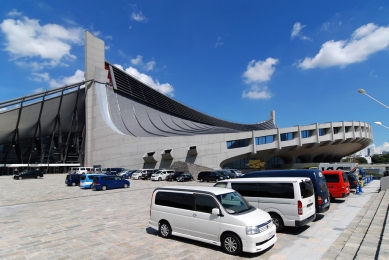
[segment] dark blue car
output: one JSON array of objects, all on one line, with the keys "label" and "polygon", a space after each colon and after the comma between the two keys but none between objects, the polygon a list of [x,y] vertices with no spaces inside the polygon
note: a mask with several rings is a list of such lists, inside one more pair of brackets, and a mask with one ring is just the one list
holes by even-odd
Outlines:
[{"label": "dark blue car", "polygon": [[100,176],[96,176],[93,178],[93,182],[91,186],[92,190],[104,190],[118,188],[129,188],[131,183],[127,180],[119,176],[109,175],[102,175]]}]

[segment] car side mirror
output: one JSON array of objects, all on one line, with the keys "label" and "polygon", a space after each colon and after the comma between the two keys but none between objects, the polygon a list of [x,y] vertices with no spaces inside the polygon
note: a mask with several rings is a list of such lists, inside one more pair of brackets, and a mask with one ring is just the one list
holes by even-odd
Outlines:
[{"label": "car side mirror", "polygon": [[219,216],[220,214],[220,209],[218,208],[213,208],[212,211],[212,215],[214,215]]}]

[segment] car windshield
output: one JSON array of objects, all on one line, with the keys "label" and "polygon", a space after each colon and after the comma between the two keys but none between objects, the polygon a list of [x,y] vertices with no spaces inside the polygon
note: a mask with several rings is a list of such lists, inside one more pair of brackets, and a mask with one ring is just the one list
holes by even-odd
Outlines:
[{"label": "car windshield", "polygon": [[247,211],[253,208],[238,192],[232,192],[223,194],[216,196],[219,201],[228,213],[232,214],[236,214],[241,213],[245,211]]}]

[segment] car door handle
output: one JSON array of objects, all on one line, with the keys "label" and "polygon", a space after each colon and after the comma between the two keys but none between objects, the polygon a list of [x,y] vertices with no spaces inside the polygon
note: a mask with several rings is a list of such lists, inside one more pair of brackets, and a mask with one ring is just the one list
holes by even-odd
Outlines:
[{"label": "car door handle", "polygon": [[193,214],[193,217],[197,217],[197,215],[195,214]]}]

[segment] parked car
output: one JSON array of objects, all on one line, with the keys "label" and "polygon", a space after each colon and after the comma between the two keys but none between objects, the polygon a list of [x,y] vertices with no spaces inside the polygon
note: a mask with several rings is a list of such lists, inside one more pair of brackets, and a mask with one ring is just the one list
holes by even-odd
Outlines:
[{"label": "parked car", "polygon": [[309,177],[312,181],[315,193],[315,199],[316,213],[323,213],[330,209],[330,195],[327,184],[326,180],[322,172],[318,169],[306,169],[304,170],[269,170],[253,172],[244,174],[241,178],[269,177]]},{"label": "parked car", "polygon": [[214,187],[230,188],[238,192],[253,206],[269,213],[276,228],[277,232],[281,231],[285,226],[298,227],[304,226],[315,219],[315,200],[313,184],[308,177],[264,177],[262,178],[243,178],[226,180],[216,183]]},{"label": "parked car", "polygon": [[72,167],[71,170],[70,174],[88,174],[93,173],[94,169],[93,167]]},{"label": "parked car", "polygon": [[198,174],[198,178],[197,179],[201,182],[208,181],[206,182],[212,181],[216,181],[223,180],[226,178],[219,173],[215,171],[203,171]]},{"label": "parked car", "polygon": [[93,178],[97,176],[107,176],[104,174],[82,174],[80,178],[79,184],[80,188],[85,188],[83,189],[91,188],[91,186],[93,182]]},{"label": "parked car", "polygon": [[154,173],[154,169],[140,169],[138,170],[133,173],[132,174],[131,179],[142,179],[143,174],[145,174],[146,179],[149,173],[151,178],[151,174]]},{"label": "parked car", "polygon": [[153,181],[159,181],[166,180],[166,177],[170,175],[170,174],[174,174],[175,171],[173,170],[160,170],[152,174],[150,179]]},{"label": "parked car", "polygon": [[124,168],[106,168],[106,170],[105,174],[108,175],[117,175],[121,172],[125,170]]},{"label": "parked car", "polygon": [[65,184],[69,186],[78,186],[80,185],[80,181],[82,174],[68,174],[65,179]]},{"label": "parked car", "polygon": [[238,255],[241,251],[255,253],[265,250],[273,245],[277,241],[276,228],[273,224],[269,214],[252,206],[237,192],[231,189],[225,189],[213,187],[179,186],[169,186],[155,189],[151,197],[150,210],[149,226],[158,231],[159,236],[166,239],[173,235],[221,246],[224,252],[233,255]]},{"label": "parked car", "polygon": [[93,178],[93,182],[91,188],[94,190],[102,190],[104,191],[108,189],[121,188],[129,188],[131,183],[127,180],[119,176],[109,175],[102,175],[100,176],[96,176]]},{"label": "parked car", "polygon": [[16,179],[19,180],[30,178],[32,178],[39,179],[44,177],[44,175],[43,171],[39,170],[27,170],[29,171],[25,171],[18,173],[14,173],[16,174],[12,177],[16,180]]},{"label": "parked car", "polygon": [[141,179],[144,180],[150,180],[152,175],[153,174],[159,170],[156,169],[149,169],[145,170],[142,172]]},{"label": "parked car", "polygon": [[229,177],[232,175],[227,171],[221,170],[217,170],[217,172],[221,174],[221,175],[225,177],[225,179],[230,179],[233,177]]},{"label": "parked car", "polygon": [[359,181],[357,176],[353,174],[347,174],[347,177],[349,181],[350,187],[350,189],[356,189],[358,185],[358,181]]},{"label": "parked car", "polygon": [[184,172],[179,171],[177,172],[173,173],[175,174],[171,174],[166,177],[166,181],[176,181],[178,177],[184,174]]},{"label": "parked car", "polygon": [[137,171],[135,170],[125,170],[121,172],[117,175],[122,177],[126,179],[132,178],[131,177],[133,172]]},{"label": "parked car", "polygon": [[192,181],[194,180],[193,176],[190,174],[183,174],[180,176],[176,178],[177,182],[181,182]]},{"label": "parked car", "polygon": [[350,186],[348,178],[346,173],[342,170],[324,170],[326,171],[322,171],[326,179],[327,184],[330,194],[330,199],[333,200],[336,198],[344,198],[350,195]]}]

